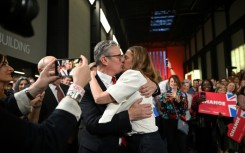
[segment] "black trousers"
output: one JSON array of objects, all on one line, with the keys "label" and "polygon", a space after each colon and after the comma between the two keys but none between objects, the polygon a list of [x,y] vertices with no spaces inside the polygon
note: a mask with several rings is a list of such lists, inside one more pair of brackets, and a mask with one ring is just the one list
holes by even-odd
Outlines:
[{"label": "black trousers", "polygon": [[182,132],[177,129],[177,124],[178,120],[176,119],[163,119],[162,122],[162,131],[160,132],[164,132],[160,135],[164,135],[166,137],[167,143],[167,147],[168,153],[188,153],[188,136]]},{"label": "black trousers", "polygon": [[127,136],[126,138],[128,143],[127,152],[130,153],[164,153],[163,142],[160,135],[158,131],[156,132],[144,134],[134,134],[131,136]]}]

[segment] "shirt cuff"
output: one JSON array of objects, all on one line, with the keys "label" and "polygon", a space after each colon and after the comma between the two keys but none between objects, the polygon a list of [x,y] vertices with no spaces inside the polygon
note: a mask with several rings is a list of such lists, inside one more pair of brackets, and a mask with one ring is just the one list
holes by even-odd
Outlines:
[{"label": "shirt cuff", "polygon": [[24,90],[21,91],[14,94],[14,96],[15,98],[19,109],[23,115],[30,113],[31,111],[30,101],[26,94]]},{"label": "shirt cuff", "polygon": [[68,96],[67,96],[63,98],[58,105],[56,109],[59,109],[64,110],[72,114],[76,117],[77,121],[80,119],[81,115],[82,112],[80,107],[76,101],[77,100],[75,100],[72,98]]}]

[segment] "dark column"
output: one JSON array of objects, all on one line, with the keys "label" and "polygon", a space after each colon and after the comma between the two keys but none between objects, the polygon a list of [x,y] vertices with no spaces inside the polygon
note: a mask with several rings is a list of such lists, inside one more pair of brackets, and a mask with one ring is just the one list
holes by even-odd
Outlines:
[{"label": "dark column", "polygon": [[69,0],[48,0],[47,24],[47,55],[52,55],[58,58],[67,58],[68,56],[68,40],[69,27],[68,29],[69,21]]},{"label": "dark column", "polygon": [[101,30],[100,17],[100,2],[97,0],[91,7],[91,33],[90,54],[90,60],[91,62],[94,61],[93,55],[94,57],[94,53],[93,51],[96,44],[100,41],[101,41],[101,33],[100,28]]},{"label": "dark column", "polygon": [[[227,71],[228,69],[226,76],[227,74],[227,78],[231,72],[231,68],[230,70],[229,67],[231,67],[231,51],[232,47],[231,40],[231,35],[230,31],[228,31],[227,36],[224,40],[223,45],[224,43],[224,54],[225,60],[224,58],[225,62],[225,68],[228,68]],[[226,24],[227,26],[225,27],[229,27],[230,25],[229,10],[230,9],[229,6],[226,6],[225,10],[226,20]]]},{"label": "dark column", "polygon": [[[213,46],[210,50],[211,62],[212,67],[211,65],[211,77],[217,79],[218,79],[218,67],[217,60],[218,62],[217,55],[217,50],[215,45],[214,48]],[[214,16],[214,13],[213,12],[211,17],[212,31],[212,35],[213,41],[216,37],[215,24]]]},{"label": "dark column", "polygon": [[203,54],[202,52],[201,59],[202,73],[202,79],[207,79],[207,68],[206,63],[207,65],[206,58],[206,52],[204,52]]}]

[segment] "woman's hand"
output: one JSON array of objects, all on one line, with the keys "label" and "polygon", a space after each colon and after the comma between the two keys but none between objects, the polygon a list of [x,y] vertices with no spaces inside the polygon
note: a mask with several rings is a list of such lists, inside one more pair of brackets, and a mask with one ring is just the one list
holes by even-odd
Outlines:
[{"label": "woman's hand", "polygon": [[139,90],[139,91],[141,94],[143,96],[147,98],[151,97],[155,91],[156,91],[157,87],[156,83],[152,81],[148,78],[147,79],[147,83],[142,86]]},{"label": "woman's hand", "polygon": [[44,92],[40,94],[39,94],[34,98],[36,99],[33,99],[30,103],[30,105],[34,108],[40,108],[42,104],[43,99],[45,94],[45,92]]},{"label": "woman's hand", "polygon": [[96,71],[92,70],[90,73],[91,77],[91,79],[94,79],[96,75]]}]

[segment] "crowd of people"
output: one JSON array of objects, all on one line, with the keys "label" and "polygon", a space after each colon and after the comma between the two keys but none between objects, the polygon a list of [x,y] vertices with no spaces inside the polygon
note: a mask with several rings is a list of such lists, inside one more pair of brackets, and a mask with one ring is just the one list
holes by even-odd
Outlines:
[{"label": "crowd of people", "polygon": [[[169,60],[168,65],[171,75],[167,80],[163,80],[160,73],[154,68],[151,57],[143,46],[131,46],[123,55],[118,44],[110,39],[98,43],[94,48],[94,62],[89,64],[86,58],[81,55],[80,63],[72,71],[72,75],[55,76],[55,64],[56,58],[52,56],[46,56],[41,59],[37,66],[40,76],[36,81],[31,77],[20,77],[13,82],[13,70],[4,55],[0,55],[0,114],[1,148],[13,153],[16,147],[21,152],[78,153],[188,153],[192,151],[199,153],[245,153],[245,138],[239,143],[227,136],[228,124],[234,122],[232,117],[222,116],[222,111],[217,115],[198,113],[199,104],[205,101],[205,97],[200,96],[199,92],[212,92],[237,95],[237,107],[245,111],[245,72],[233,73],[227,78],[216,80],[214,78],[208,79],[180,80]],[[179,130],[179,119],[188,125],[188,134]]]}]

